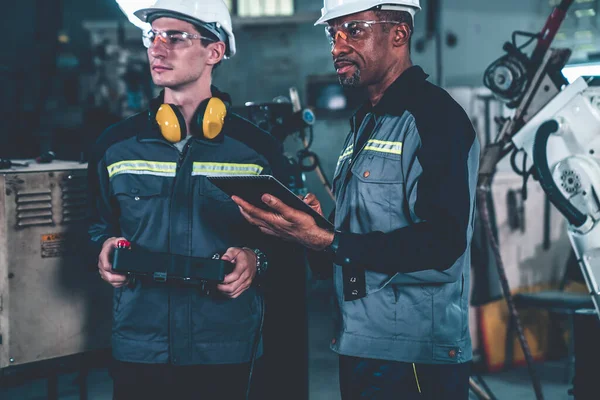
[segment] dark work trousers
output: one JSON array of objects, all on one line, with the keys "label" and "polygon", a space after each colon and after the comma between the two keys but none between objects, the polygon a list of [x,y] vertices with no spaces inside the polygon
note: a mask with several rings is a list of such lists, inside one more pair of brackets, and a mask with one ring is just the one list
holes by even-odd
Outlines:
[{"label": "dark work trousers", "polygon": [[246,396],[246,391],[249,373],[249,363],[243,364],[210,365],[176,366],[168,364],[144,364],[113,361],[110,371],[113,382],[113,400],[218,400],[222,399],[233,400],[244,400]]},{"label": "dark work trousers", "polygon": [[471,363],[457,364],[414,364],[410,363],[340,356],[339,363],[339,371],[340,387],[342,400],[387,400],[391,399],[406,400],[469,400],[469,380],[471,369]]}]

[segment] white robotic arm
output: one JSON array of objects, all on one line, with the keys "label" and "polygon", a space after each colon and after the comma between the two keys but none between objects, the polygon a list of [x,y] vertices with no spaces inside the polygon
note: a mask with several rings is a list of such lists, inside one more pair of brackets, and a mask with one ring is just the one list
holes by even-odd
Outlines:
[{"label": "white robotic arm", "polygon": [[[491,186],[498,162],[512,152],[514,157],[521,149],[527,156],[525,169],[521,171],[512,166],[526,178],[532,168],[549,199],[569,221],[569,236],[593,299],[597,314],[600,318],[600,212],[600,158],[600,117],[592,89],[581,79],[566,87],[567,81],[561,72],[571,54],[570,49],[552,49],[551,44],[574,0],[561,0],[553,10],[542,30],[535,34],[517,31],[513,33],[512,43],[506,42],[503,49],[507,52],[487,68],[484,74],[484,85],[510,108],[516,108],[514,115],[504,121],[496,139],[486,145],[480,164],[477,190],[478,214],[494,256],[500,282],[528,367],[537,400],[543,400],[541,385],[534,368],[532,355],[515,305],[492,226],[490,212],[492,201]],[[522,50],[536,38],[538,43],[529,57]],[[516,39],[517,35],[531,38],[525,44],[518,45]]]},{"label": "white robotic arm", "polygon": [[527,155],[528,168],[533,167],[539,182],[551,201],[569,222],[568,234],[599,317],[600,317],[600,90],[588,86],[583,79],[579,78],[560,92],[550,101],[511,138],[516,148],[524,151]]}]

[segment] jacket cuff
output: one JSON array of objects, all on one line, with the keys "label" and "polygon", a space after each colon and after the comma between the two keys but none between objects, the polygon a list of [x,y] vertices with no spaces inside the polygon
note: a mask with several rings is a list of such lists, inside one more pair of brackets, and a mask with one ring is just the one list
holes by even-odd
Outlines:
[{"label": "jacket cuff", "polygon": [[359,243],[360,239],[359,235],[348,233],[336,231],[335,236],[334,242],[336,242],[336,250],[334,253],[334,260],[335,264],[342,266],[350,265],[354,263],[354,255],[356,250],[360,251],[361,247]]}]

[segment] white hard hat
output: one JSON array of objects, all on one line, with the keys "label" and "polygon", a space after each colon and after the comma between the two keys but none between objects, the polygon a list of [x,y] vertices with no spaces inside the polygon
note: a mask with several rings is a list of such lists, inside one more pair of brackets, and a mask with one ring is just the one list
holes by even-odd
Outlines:
[{"label": "white hard hat", "polygon": [[230,12],[223,0],[157,0],[155,4],[150,8],[140,9],[134,13],[139,19],[145,22],[151,22],[155,19],[161,17],[170,17],[184,20],[193,24],[198,25],[214,34],[227,45],[226,56],[228,58],[232,57],[236,52],[235,39],[233,32]]},{"label": "white hard hat", "polygon": [[380,6],[382,10],[394,10],[405,11],[411,14],[413,21],[416,13],[421,10],[420,4],[420,0],[334,0],[324,0],[324,6],[321,10],[322,16],[316,21],[315,25],[324,24],[333,19],[352,14],[368,10],[372,8]]}]

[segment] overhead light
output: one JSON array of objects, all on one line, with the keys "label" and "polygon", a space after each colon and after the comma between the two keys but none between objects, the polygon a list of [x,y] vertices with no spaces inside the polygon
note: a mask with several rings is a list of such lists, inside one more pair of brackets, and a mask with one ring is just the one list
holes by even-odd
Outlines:
[{"label": "overhead light", "polygon": [[567,39],[567,35],[563,32],[557,32],[555,35],[555,36],[554,40],[559,41],[563,41]]},{"label": "overhead light", "polygon": [[592,8],[588,8],[590,9],[581,9],[575,10],[575,15],[577,18],[592,17],[596,15],[596,13],[594,9]]},{"label": "overhead light", "polygon": [[577,65],[572,65],[566,66],[562,69],[562,73],[568,81],[570,83],[574,82],[578,78],[582,76],[600,76],[600,64],[581,64]]},{"label": "overhead light", "polygon": [[593,39],[594,35],[592,31],[590,30],[585,30],[581,31],[576,31],[574,34],[575,39],[580,40],[588,40]]},{"label": "overhead light", "polygon": [[129,21],[139,28],[145,31],[149,30],[151,28],[150,24],[143,22],[133,14],[136,11],[143,8],[148,8],[154,5],[157,0],[116,0],[120,8],[127,17]]},{"label": "overhead light", "polygon": [[599,49],[598,48],[595,44],[591,43],[584,43],[576,45],[573,49],[572,48],[573,53],[590,53],[595,52]]}]

